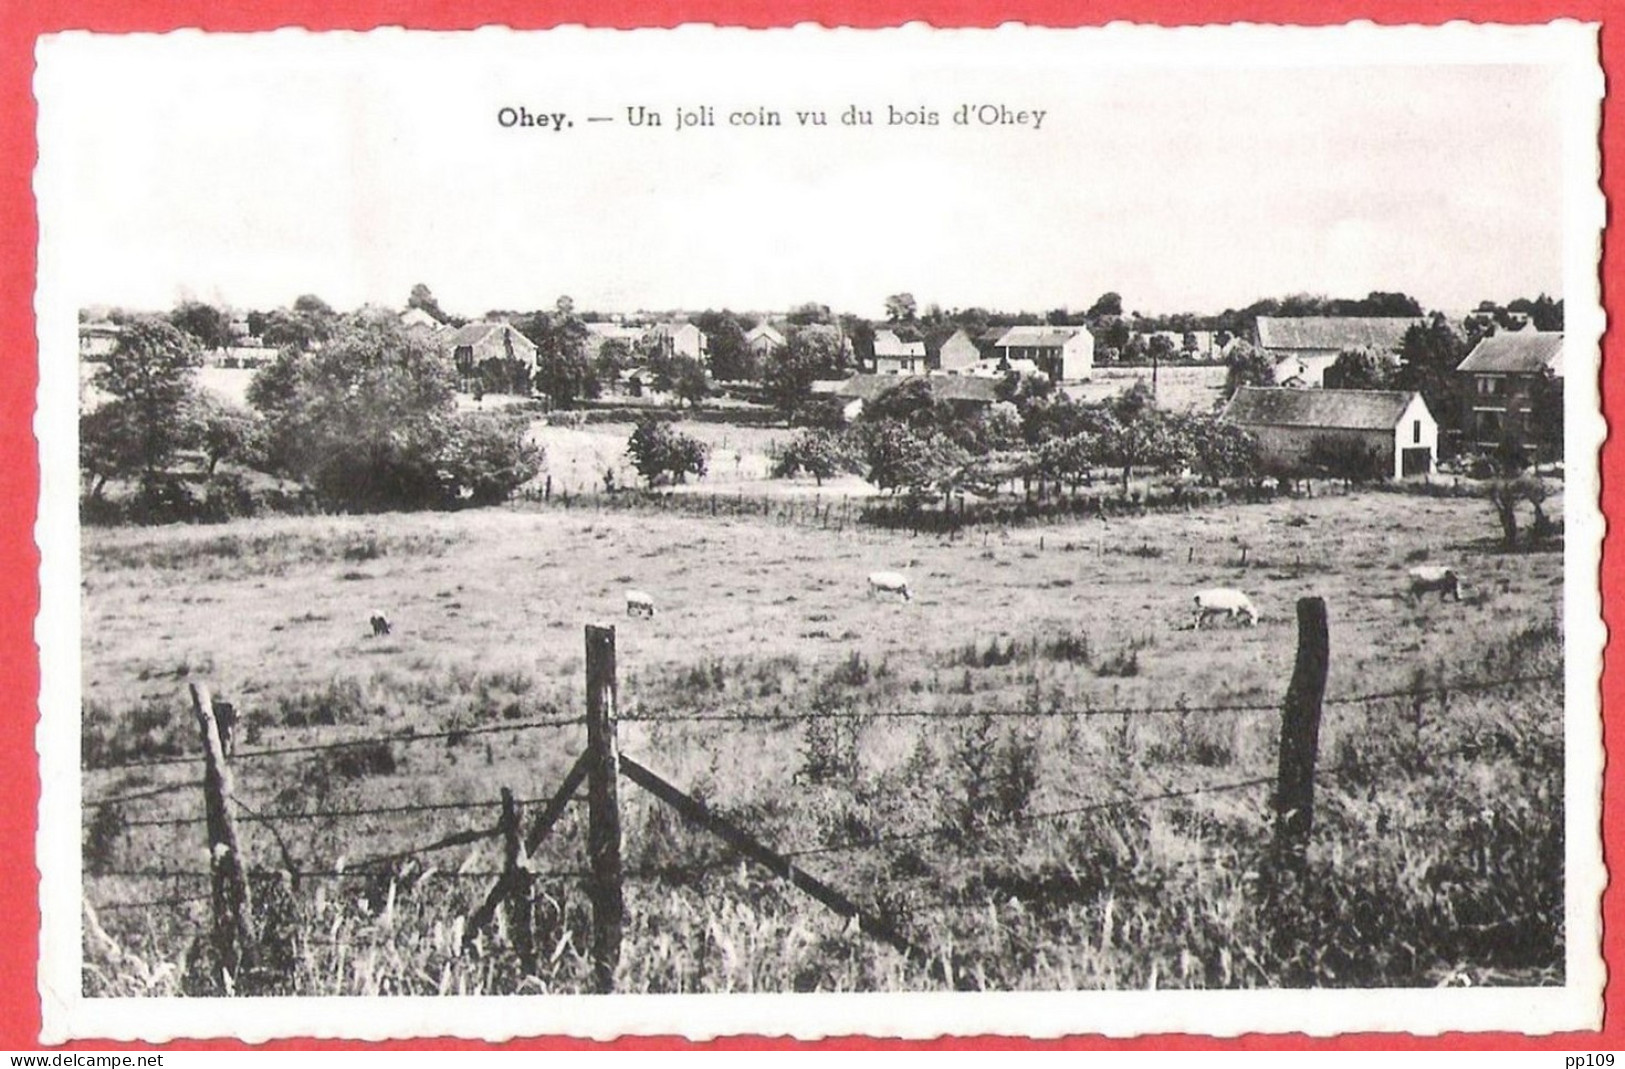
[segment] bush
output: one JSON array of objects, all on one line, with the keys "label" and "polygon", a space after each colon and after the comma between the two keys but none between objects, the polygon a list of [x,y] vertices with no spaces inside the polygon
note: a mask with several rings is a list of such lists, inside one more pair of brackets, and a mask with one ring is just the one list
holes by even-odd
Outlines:
[{"label": "bush", "polygon": [[442,470],[448,499],[462,500],[474,505],[496,504],[507,499],[520,486],[540,473],[544,457],[543,449],[525,441],[525,423],[502,413],[462,413],[452,421],[442,456]]}]

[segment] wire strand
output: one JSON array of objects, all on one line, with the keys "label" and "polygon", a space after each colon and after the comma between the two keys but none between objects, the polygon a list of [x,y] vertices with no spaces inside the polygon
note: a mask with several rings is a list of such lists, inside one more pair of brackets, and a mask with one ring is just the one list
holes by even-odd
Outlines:
[{"label": "wire strand", "polygon": [[[435,732],[380,736],[235,752],[230,759],[235,762],[270,757],[325,752],[381,744],[406,744],[538,729],[567,727],[586,724],[585,716],[578,716],[443,730]],[[173,756],[102,764],[87,767],[87,771],[98,771],[165,766],[201,760],[201,752]]]}]

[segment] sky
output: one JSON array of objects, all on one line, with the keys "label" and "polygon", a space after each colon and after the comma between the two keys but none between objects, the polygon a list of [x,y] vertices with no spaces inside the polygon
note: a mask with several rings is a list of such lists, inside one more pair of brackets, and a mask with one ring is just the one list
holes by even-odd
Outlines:
[{"label": "sky", "polygon": [[[1108,290],[1140,312],[1212,312],[1298,291],[1345,297],[1398,289],[1440,310],[1564,289],[1564,77],[1536,48],[1433,49],[1436,38],[1209,34],[947,33],[916,27],[897,32],[731,31],[414,34],[64,36],[40,47],[42,263],[55,264],[77,303],[165,309],[184,296],[246,308],[276,307],[310,292],[343,309],[370,302],[399,308],[419,282],[456,314],[551,307],[560,294],[600,311],[719,307],[767,312],[809,301],[877,317],[893,292],[949,307],[1082,310]],[[567,116],[565,130],[502,126],[503,108]],[[675,129],[675,111],[710,106],[717,125]],[[782,126],[732,126],[731,116],[777,111]],[[976,123],[980,105],[1026,117],[1026,123]],[[890,111],[936,114],[938,125],[888,124]],[[629,107],[658,112],[662,127],[628,125]],[[874,126],[842,125],[847,106],[870,111]],[[829,125],[801,127],[796,111],[824,111]]]}]

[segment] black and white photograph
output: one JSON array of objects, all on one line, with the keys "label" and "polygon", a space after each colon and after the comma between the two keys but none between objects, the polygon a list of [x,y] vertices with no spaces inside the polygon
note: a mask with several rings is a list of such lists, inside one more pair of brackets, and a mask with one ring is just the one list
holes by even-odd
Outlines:
[{"label": "black and white photograph", "polygon": [[38,45],[41,647],[41,983],[46,1038],[730,1035],[926,1036],[1581,1029],[1601,1023],[1600,282],[1597,27],[1434,27],[720,29],[117,35],[56,34]]}]

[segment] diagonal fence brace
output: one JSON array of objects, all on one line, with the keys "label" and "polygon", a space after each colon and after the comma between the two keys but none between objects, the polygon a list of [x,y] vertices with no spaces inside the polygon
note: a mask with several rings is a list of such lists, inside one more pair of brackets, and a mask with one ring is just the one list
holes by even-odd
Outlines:
[{"label": "diagonal fence brace", "polygon": [[[736,850],[760,864],[839,915],[856,921],[864,933],[889,945],[917,964],[947,973],[943,963],[914,945],[890,923],[869,913],[842,892],[795,866],[791,859],[759,841],[748,832],[713,812],[699,802],[623,753],[619,755],[620,772],[635,784],[675,809],[686,818],[714,834]],[[955,979],[947,974],[950,984]]]}]

